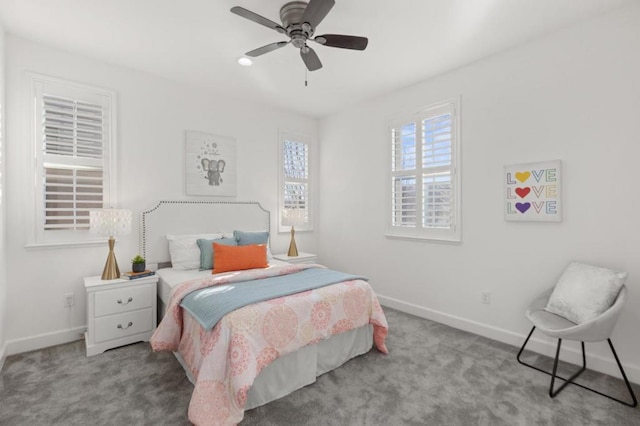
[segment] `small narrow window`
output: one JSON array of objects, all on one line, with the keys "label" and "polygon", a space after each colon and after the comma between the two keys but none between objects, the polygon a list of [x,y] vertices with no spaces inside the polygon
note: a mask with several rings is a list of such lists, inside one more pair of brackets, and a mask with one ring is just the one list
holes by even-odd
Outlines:
[{"label": "small narrow window", "polygon": [[279,230],[282,232],[290,230],[290,226],[283,225],[283,217],[296,218],[296,230],[312,230],[311,211],[311,201],[310,197],[311,191],[310,158],[310,145],[307,138],[284,133],[280,133],[280,177],[279,181],[280,191],[280,211]]}]

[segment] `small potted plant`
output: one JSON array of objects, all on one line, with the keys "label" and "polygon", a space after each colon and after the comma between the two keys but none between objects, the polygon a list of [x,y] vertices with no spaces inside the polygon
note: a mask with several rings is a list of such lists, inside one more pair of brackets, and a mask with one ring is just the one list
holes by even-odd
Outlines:
[{"label": "small potted plant", "polygon": [[144,259],[141,255],[137,255],[131,259],[132,267],[132,271],[135,272],[141,272],[145,271],[146,267],[145,257]]}]

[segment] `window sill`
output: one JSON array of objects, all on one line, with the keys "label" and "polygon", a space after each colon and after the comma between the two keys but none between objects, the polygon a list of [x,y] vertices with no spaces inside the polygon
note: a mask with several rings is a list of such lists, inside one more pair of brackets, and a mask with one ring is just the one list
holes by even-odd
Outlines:
[{"label": "window sill", "polygon": [[94,246],[103,245],[109,240],[104,239],[102,240],[81,241],[69,242],[47,242],[29,243],[25,245],[25,249],[36,249],[59,248],[68,248],[79,247]]},{"label": "window sill", "polygon": [[419,242],[434,243],[440,243],[456,245],[462,245],[462,241],[461,238],[451,237],[439,237],[427,236],[407,235],[403,235],[386,232],[384,235],[386,238],[393,239],[413,241]]}]

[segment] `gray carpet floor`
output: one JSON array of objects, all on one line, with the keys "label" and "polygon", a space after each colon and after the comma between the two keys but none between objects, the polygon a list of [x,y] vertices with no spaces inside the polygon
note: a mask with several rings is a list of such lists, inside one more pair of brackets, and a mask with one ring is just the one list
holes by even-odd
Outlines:
[{"label": "gray carpet floor", "polygon": [[[554,400],[547,396],[549,376],[520,365],[516,360],[517,348],[397,311],[385,307],[390,329],[387,342],[391,353],[385,356],[374,350],[319,378],[317,382],[277,401],[246,412],[242,425],[563,425],[640,425],[640,409],[627,407],[574,386],[569,386]],[[187,409],[193,387],[171,353],[153,353],[148,343],[141,343],[111,350],[91,358],[86,358],[83,341],[79,341],[37,351],[8,357],[0,376],[0,425],[188,425]],[[581,378],[581,382],[626,399],[623,381],[587,370]],[[547,369],[552,363],[548,358],[528,353],[525,360]],[[565,374],[575,367],[562,365]],[[639,386],[634,386],[635,394],[640,395]]]}]

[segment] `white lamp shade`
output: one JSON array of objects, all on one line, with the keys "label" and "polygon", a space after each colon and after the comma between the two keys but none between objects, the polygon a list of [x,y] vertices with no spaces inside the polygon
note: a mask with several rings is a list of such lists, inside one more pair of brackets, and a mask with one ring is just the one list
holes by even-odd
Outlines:
[{"label": "white lamp shade", "polygon": [[105,209],[101,210],[90,210],[90,231],[104,236],[110,236],[125,235],[131,233],[132,215],[131,210],[121,209]]},{"label": "white lamp shade", "polygon": [[282,213],[282,226],[296,226],[305,223],[305,210],[296,208],[294,209],[284,209]]}]

